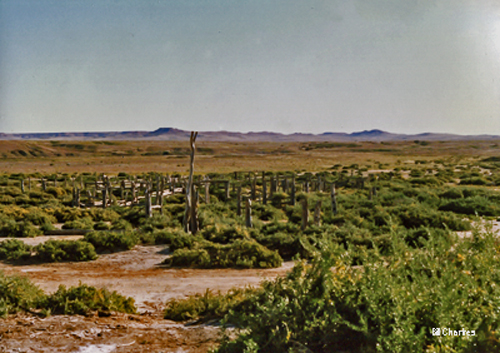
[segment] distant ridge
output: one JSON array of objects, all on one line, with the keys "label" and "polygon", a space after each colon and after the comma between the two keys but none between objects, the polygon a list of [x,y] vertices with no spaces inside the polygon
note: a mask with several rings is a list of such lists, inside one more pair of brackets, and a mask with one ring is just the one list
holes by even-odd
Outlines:
[{"label": "distant ridge", "polygon": [[[327,132],[320,134],[298,133],[286,134],[271,132],[251,132],[245,133],[225,131],[199,131],[198,140],[207,141],[236,142],[335,142],[370,141],[376,142],[417,140],[430,141],[488,140],[500,140],[500,135],[461,135],[437,133],[405,134],[396,134],[376,129],[350,133]],[[12,134],[0,133],[0,140],[151,140],[178,141],[189,140],[190,131],[167,127],[151,131],[79,132],[35,133],[18,133]]]}]

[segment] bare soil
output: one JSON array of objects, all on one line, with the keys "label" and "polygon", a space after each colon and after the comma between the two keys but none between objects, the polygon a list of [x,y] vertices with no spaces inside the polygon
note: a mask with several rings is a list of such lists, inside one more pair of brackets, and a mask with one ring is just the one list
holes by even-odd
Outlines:
[{"label": "bare soil", "polygon": [[[83,283],[97,287],[104,287],[135,299],[139,315],[113,314],[109,317],[55,316],[44,319],[23,314],[0,321],[0,352],[178,352],[205,352],[211,347],[216,345],[219,337],[220,328],[212,325],[185,325],[162,319],[162,313],[165,302],[171,298],[182,298],[190,294],[203,293],[207,290],[224,292],[234,287],[256,286],[264,280],[283,275],[293,267],[293,262],[286,262],[282,267],[275,269],[252,269],[248,270],[226,269],[207,270],[166,268],[161,265],[162,261],[169,256],[168,246],[136,246],[130,251],[102,255],[95,261],[90,262],[23,265],[0,264],[0,270],[7,274],[20,274],[28,277],[48,293],[56,291],[59,285],[73,286]],[[52,237],[36,237],[24,241],[34,244]],[[72,236],[64,239],[76,239],[80,236]]]}]

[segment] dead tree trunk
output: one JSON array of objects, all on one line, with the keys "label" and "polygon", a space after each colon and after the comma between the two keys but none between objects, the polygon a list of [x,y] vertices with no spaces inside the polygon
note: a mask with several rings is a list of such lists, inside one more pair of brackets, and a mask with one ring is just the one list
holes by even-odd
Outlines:
[{"label": "dead tree trunk", "polygon": [[188,181],[186,187],[186,204],[183,222],[184,230],[188,233],[196,232],[197,230],[191,229],[190,225],[194,223],[191,219],[193,213],[192,209],[193,205],[192,203],[193,185],[194,162],[195,152],[195,142],[198,132],[191,131],[190,142],[191,153],[190,160],[190,169]]},{"label": "dead tree trunk", "polygon": [[308,207],[308,203],[306,198],[302,199],[302,215],[301,230],[305,230],[307,228],[308,222],[308,213],[309,215]]},{"label": "dead tree trunk", "polygon": [[337,213],[337,204],[336,197],[335,184],[332,184],[331,187],[331,199],[332,211],[333,215],[336,215]]},{"label": "dead tree trunk", "polygon": [[237,215],[240,216],[241,214],[241,186],[238,186],[237,191]]},{"label": "dead tree trunk", "polygon": [[320,226],[321,224],[321,201],[318,201],[315,206],[314,221],[314,223],[316,226]]},{"label": "dead tree trunk", "polygon": [[245,208],[245,224],[247,228],[251,228],[252,226],[251,207],[251,202],[250,198],[248,198],[246,199]]}]

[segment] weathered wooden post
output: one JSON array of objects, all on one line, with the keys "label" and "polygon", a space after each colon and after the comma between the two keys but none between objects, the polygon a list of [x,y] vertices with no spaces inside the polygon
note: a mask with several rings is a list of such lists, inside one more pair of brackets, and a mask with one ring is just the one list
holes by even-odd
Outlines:
[{"label": "weathered wooden post", "polygon": [[198,225],[198,211],[199,193],[198,189],[193,185],[193,192],[191,195],[192,199],[191,208],[190,223],[191,221],[190,228],[192,234],[196,234],[198,230],[199,226]]},{"label": "weathered wooden post", "polygon": [[251,207],[251,202],[250,198],[248,198],[246,199],[245,208],[245,224],[247,228],[251,228],[252,226]]},{"label": "weathered wooden post", "polygon": [[314,223],[316,226],[320,226],[321,224],[321,201],[318,201],[315,206],[314,221]]},{"label": "weathered wooden post", "polygon": [[210,183],[207,178],[205,182],[205,202],[206,204],[210,204],[210,190],[209,192],[210,187]]},{"label": "weathered wooden post", "polygon": [[193,178],[194,168],[195,146],[195,142],[198,132],[191,131],[190,142],[191,153],[190,160],[190,168],[188,181],[186,187],[186,203],[184,216],[183,220],[183,224],[185,232],[190,233],[194,230],[189,227],[197,220],[191,220],[193,213],[192,209],[193,207],[193,200],[192,196],[193,192]]},{"label": "weathered wooden post", "polygon": [[135,182],[131,182],[131,192],[132,196],[131,205],[135,204],[137,202],[136,191],[136,186]]},{"label": "weathered wooden post", "polygon": [[337,213],[337,205],[336,196],[335,185],[336,184],[332,183],[331,188],[331,199],[332,211],[333,215],[336,215]]},{"label": "weathered wooden post", "polygon": [[291,186],[290,197],[290,204],[293,206],[295,206],[296,200],[296,191],[295,178],[295,174],[292,174]]},{"label": "weathered wooden post", "polygon": [[238,186],[237,191],[237,215],[240,216],[241,216],[241,186]]},{"label": "weathered wooden post", "polygon": [[160,179],[158,175],[156,178],[156,193],[155,204],[157,205],[161,204],[159,203],[160,199]]},{"label": "weathered wooden post", "polygon": [[120,184],[120,197],[123,201],[124,198],[125,186],[125,182],[123,179]]},{"label": "weathered wooden post", "polygon": [[230,198],[230,184],[229,180],[224,182],[225,194],[225,201],[228,201]]},{"label": "weathered wooden post", "polygon": [[145,193],[145,207],[146,217],[149,218],[152,216],[151,199],[151,193],[149,188],[146,188]]},{"label": "weathered wooden post", "polygon": [[76,188],[75,201],[77,209],[78,208],[80,208],[80,189],[78,188]]},{"label": "weathered wooden post", "polygon": [[102,208],[106,208],[107,206],[108,195],[107,194],[107,187],[104,187],[102,191]]},{"label": "weathered wooden post", "polygon": [[23,193],[25,192],[24,179],[21,179],[20,184],[22,193]]},{"label": "weathered wooden post", "polygon": [[310,188],[309,181],[306,181],[305,184],[305,192],[308,193],[310,192]]},{"label": "weathered wooden post", "polygon": [[46,182],[44,178],[41,179],[42,187],[42,189],[45,193],[46,189]]},{"label": "weathered wooden post", "polygon": [[307,228],[308,220],[308,213],[309,215],[308,206],[307,198],[303,198],[301,202],[302,206],[302,213],[301,230],[305,230]]}]

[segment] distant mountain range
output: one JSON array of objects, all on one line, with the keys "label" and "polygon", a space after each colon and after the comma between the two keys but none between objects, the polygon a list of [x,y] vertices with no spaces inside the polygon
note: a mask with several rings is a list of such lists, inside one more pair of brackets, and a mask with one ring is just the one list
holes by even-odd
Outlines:
[{"label": "distant mountain range", "polygon": [[[331,142],[374,141],[372,142],[417,140],[430,141],[488,140],[500,140],[500,135],[461,135],[436,133],[408,134],[396,134],[379,130],[366,130],[361,132],[345,133],[326,132],[321,134],[298,133],[288,134],[269,132],[252,132],[246,133],[223,131],[207,131],[199,132],[197,140],[206,141],[241,142],[319,142],[323,141]],[[94,132],[28,133],[18,133],[12,134],[0,133],[0,140],[148,140],[181,141],[189,140],[190,131],[171,128],[160,128],[154,131]]]}]

